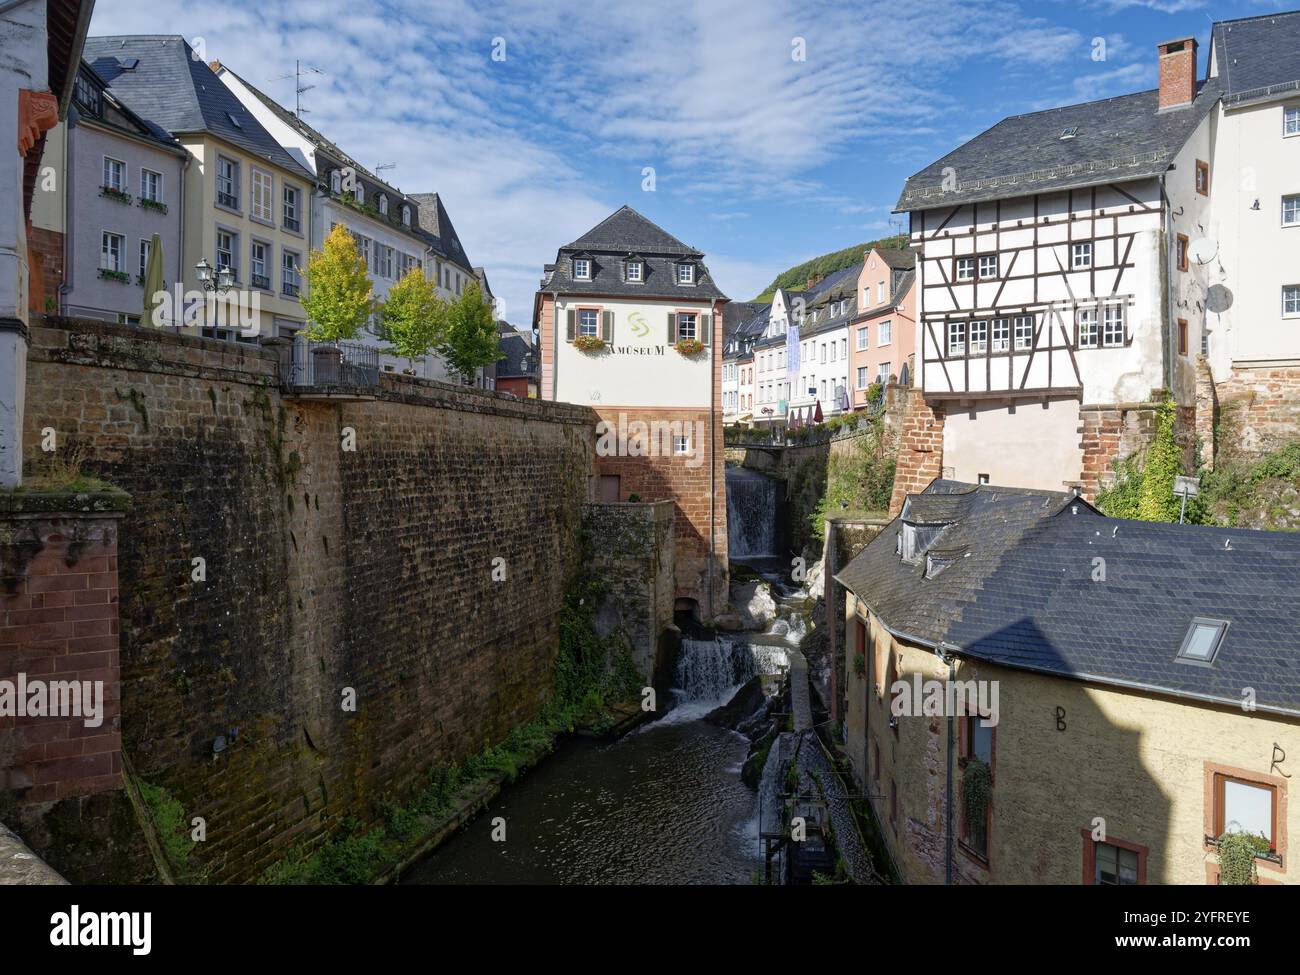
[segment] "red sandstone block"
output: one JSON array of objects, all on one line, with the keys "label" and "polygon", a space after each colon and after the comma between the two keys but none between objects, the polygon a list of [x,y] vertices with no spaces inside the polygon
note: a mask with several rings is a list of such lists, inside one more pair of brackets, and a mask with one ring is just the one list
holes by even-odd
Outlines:
[{"label": "red sandstone block", "polygon": [[109,602],[102,602],[80,606],[72,606],[62,610],[65,619],[73,621],[88,620],[97,620],[116,619],[118,614],[117,607]]},{"label": "red sandstone block", "polygon": [[27,593],[42,593],[69,590],[83,590],[87,588],[87,580],[92,577],[77,573],[61,573],[56,575],[29,577],[27,581]]},{"label": "red sandstone block", "polygon": [[58,782],[66,782],[98,775],[107,775],[112,773],[112,762],[108,753],[102,753],[97,755],[72,757],[44,762],[35,769],[36,784],[44,784]]},{"label": "red sandstone block", "polygon": [[120,752],[121,748],[121,735],[115,728],[106,733],[93,737],[77,739],[83,745],[81,753],[85,755],[105,753]]},{"label": "red sandstone block", "polygon": [[96,635],[71,638],[66,641],[66,652],[72,653],[102,651],[114,651],[119,649],[119,641],[117,635]]},{"label": "red sandstone block", "polygon": [[48,802],[60,797],[57,794],[57,786],[53,784],[37,785],[27,790],[23,800],[25,804],[32,804]]},{"label": "red sandstone block", "polygon": [[117,654],[112,651],[97,651],[84,653],[72,653],[64,654],[57,658],[55,668],[61,677],[68,677],[64,672],[71,671],[87,672],[98,670],[111,672],[117,664]]},{"label": "red sandstone block", "polygon": [[111,591],[106,589],[92,589],[73,593],[74,605],[78,606],[111,602],[110,596],[115,596],[115,590]]},{"label": "red sandstone block", "polygon": [[110,572],[110,565],[108,556],[91,556],[81,558],[75,563],[73,567],[76,571],[89,574],[106,574]]},{"label": "red sandstone block", "polygon": [[74,738],[49,742],[43,746],[44,750],[43,758],[54,760],[82,755],[84,739]]},{"label": "red sandstone block", "polygon": [[22,644],[63,641],[76,635],[74,631],[75,624],[69,621],[63,622],[42,622],[5,628],[4,641]]},{"label": "red sandstone block", "polygon": [[117,581],[116,573],[111,573],[105,572],[92,573],[87,576],[89,589],[107,589],[116,585]]},{"label": "red sandstone block", "polygon": [[62,591],[49,592],[35,595],[31,597],[33,601],[33,608],[49,608],[68,607],[72,606],[77,595],[75,591],[61,590]]},{"label": "red sandstone block", "polygon": [[113,627],[114,619],[104,618],[78,620],[73,623],[74,628],[73,637],[88,637],[108,635],[114,632]]}]

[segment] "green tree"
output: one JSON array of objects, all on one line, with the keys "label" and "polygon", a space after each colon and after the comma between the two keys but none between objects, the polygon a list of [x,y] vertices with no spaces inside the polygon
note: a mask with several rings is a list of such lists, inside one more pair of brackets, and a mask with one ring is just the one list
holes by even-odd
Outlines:
[{"label": "green tree", "polygon": [[435,348],[451,369],[467,381],[472,378],[476,369],[504,358],[499,351],[497,326],[492,306],[484,297],[477,282],[471,282],[455,302],[447,308],[445,329]]},{"label": "green tree", "polygon": [[421,269],[413,268],[390,289],[380,308],[380,335],[389,342],[391,353],[405,358],[410,362],[426,354],[442,341],[449,306],[437,296],[435,283],[425,277]]},{"label": "green tree", "polygon": [[307,334],[310,339],[318,341],[334,341],[352,339],[364,328],[375,308],[375,302],[366,264],[358,252],[354,238],[344,225],[339,224],[325,238],[323,250],[313,251],[309,257],[306,275],[308,284],[307,295],[300,300],[311,324]]}]

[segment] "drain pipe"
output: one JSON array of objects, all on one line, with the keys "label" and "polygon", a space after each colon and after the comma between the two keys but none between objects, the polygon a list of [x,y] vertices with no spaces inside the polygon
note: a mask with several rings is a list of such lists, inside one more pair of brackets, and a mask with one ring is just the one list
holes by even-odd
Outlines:
[{"label": "drain pipe", "polygon": [[[953,872],[953,811],[954,789],[953,756],[955,745],[955,718],[950,709],[947,719],[946,779],[945,814],[945,885],[951,885]],[[941,642],[936,648],[936,654],[941,663],[947,666],[947,679],[951,684],[954,668],[950,654],[957,647]]]}]

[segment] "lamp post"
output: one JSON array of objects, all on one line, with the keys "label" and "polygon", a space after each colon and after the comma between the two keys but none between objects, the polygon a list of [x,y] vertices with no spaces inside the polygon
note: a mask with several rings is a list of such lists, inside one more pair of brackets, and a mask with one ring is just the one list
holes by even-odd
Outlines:
[{"label": "lamp post", "polygon": [[[226,292],[234,285],[234,272],[228,267],[223,267],[215,270],[205,257],[195,267],[195,272],[201,287],[207,292],[213,293],[214,297],[219,292]],[[214,301],[212,328],[217,327],[215,303]]]}]

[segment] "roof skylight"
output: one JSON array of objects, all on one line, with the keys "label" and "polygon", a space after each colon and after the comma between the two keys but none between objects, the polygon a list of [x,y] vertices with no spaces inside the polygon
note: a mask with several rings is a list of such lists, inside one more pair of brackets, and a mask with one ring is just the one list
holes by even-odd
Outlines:
[{"label": "roof skylight", "polygon": [[1209,666],[1213,661],[1222,643],[1228,625],[1228,621],[1198,617],[1194,616],[1176,658],[1181,662],[1205,666]]}]

